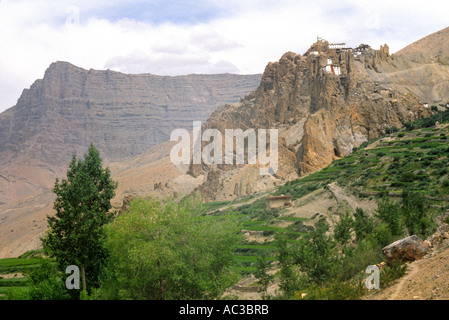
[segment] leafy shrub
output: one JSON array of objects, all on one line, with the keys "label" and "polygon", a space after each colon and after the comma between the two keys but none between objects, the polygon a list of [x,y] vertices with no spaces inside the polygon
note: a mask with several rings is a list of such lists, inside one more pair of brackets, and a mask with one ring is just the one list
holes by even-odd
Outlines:
[{"label": "leafy shrub", "polygon": [[[301,299],[310,300],[357,300],[366,293],[366,289],[364,281],[362,279],[354,280],[343,281],[339,278],[335,278],[330,282],[325,285],[313,285],[308,288],[305,292],[300,292],[296,293],[293,299],[298,300],[303,300]],[[303,293],[307,293],[306,294],[303,299],[302,295]]]},{"label": "leafy shrub", "polygon": [[66,300],[71,299],[71,294],[75,299],[78,294],[75,290],[69,291],[65,286],[64,278],[66,275],[59,272],[55,262],[48,259],[42,259],[40,267],[35,268],[28,273],[25,274],[29,284],[28,298],[31,300]]},{"label": "leafy shrub", "polygon": [[392,262],[392,263],[385,267],[381,269],[380,276],[380,288],[384,288],[390,285],[397,279],[405,275],[407,271],[407,265],[397,260],[396,260]]},{"label": "leafy shrub", "polygon": [[130,205],[129,212],[123,213],[105,228],[107,246],[109,254],[105,278],[100,289],[95,292],[95,297],[101,299],[150,299],[154,300],[167,299],[203,299],[219,297],[227,287],[235,283],[236,275],[229,269],[234,257],[234,246],[240,239],[239,228],[234,221],[225,216],[221,219],[210,219],[202,215],[203,209],[200,199],[188,199],[180,202],[136,199]]}]

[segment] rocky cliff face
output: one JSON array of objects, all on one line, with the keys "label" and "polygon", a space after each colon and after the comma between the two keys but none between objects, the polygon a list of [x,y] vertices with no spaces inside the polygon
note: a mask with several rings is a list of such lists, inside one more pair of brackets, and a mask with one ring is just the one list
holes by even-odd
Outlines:
[{"label": "rocky cliff face", "polygon": [[19,152],[27,148],[29,156],[58,164],[87,143],[93,141],[109,160],[119,160],[138,155],[158,143],[168,139],[173,128],[191,128],[193,120],[206,120],[214,109],[223,104],[237,102],[243,96],[255,88],[260,80],[260,75],[234,75],[230,74],[212,75],[193,75],[173,77],[156,76],[150,74],[132,75],[111,71],[85,70],[64,62],[58,62],[52,64],[47,70],[43,79],[35,82],[30,89],[26,89],[18,101],[17,105],[0,115],[0,153],[7,151]]},{"label": "rocky cliff face", "polygon": [[[240,166],[242,171],[235,171],[235,167],[223,165],[213,169],[203,165],[191,165],[191,172],[195,177],[205,172],[209,175],[204,187],[197,188],[209,199],[215,199],[219,196],[230,197],[240,195],[242,190],[252,190],[251,186],[263,179],[266,187],[271,187],[287,180],[313,172],[326,166],[336,159],[350,154],[353,148],[368,140],[386,133],[390,127],[401,127],[403,123],[431,113],[417,97],[409,91],[385,86],[377,80],[383,76],[384,83],[398,83],[394,75],[384,71],[388,66],[395,68],[395,60],[390,56],[388,46],[381,46],[380,50],[374,50],[367,46],[351,50],[339,50],[331,49],[326,41],[318,41],[303,55],[289,52],[283,55],[279,61],[267,65],[258,88],[238,104],[217,108],[202,128],[217,128],[221,130],[239,128],[243,130],[250,128],[278,128],[280,133],[279,148],[279,170],[269,181],[264,177],[253,175],[247,176],[248,166]],[[230,178],[223,179],[232,170],[241,179],[237,182]],[[417,85],[422,80],[417,78],[407,80]],[[238,192],[230,192],[232,188]]]},{"label": "rocky cliff face", "polygon": [[193,120],[206,120],[214,109],[223,104],[236,102],[259,84],[260,75],[234,75],[230,74],[210,75],[193,75],[170,77],[147,74],[132,75],[111,71],[85,70],[65,62],[55,62],[47,69],[43,78],[35,82],[29,89],[25,89],[15,106],[0,114],[0,202],[6,202],[10,199],[18,198],[38,192],[41,187],[48,188],[54,183],[54,178],[63,172],[73,154],[81,155],[92,141],[107,161],[118,161],[133,157],[147,150],[158,143],[168,139],[172,130],[176,128],[191,128]]}]

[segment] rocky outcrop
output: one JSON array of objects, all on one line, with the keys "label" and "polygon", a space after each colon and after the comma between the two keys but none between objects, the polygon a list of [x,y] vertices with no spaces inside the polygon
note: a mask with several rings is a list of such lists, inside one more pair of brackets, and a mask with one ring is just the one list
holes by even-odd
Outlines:
[{"label": "rocky outcrop", "polygon": [[435,249],[439,247],[445,240],[449,239],[449,225],[445,223],[444,222],[441,226],[440,225],[434,234],[433,234],[427,239],[423,242],[431,249]]},{"label": "rocky outcrop", "polygon": [[386,258],[389,263],[395,260],[406,262],[417,260],[423,258],[428,252],[428,247],[417,235],[413,235],[406,238],[398,240],[387,246],[382,249],[382,251]]},{"label": "rocky outcrop", "polygon": [[[275,128],[280,130],[279,151],[279,169],[271,182],[264,183],[267,188],[296,177],[311,173],[328,165],[334,160],[350,154],[354,148],[371,139],[387,133],[388,128],[401,127],[403,123],[430,114],[430,110],[425,109],[417,97],[411,93],[382,86],[373,75],[381,74],[386,65],[394,66],[394,60],[390,55],[388,45],[381,46],[380,50],[374,50],[367,46],[358,56],[352,50],[332,50],[326,41],[318,41],[303,55],[290,52],[285,53],[278,62],[270,63],[266,66],[259,87],[239,103],[220,107],[214,111],[202,129],[215,128],[224,133],[224,129]],[[206,194],[209,190],[224,189],[225,185],[213,185],[219,180],[218,174],[214,173],[214,181],[208,179]],[[191,167],[191,172],[195,177],[210,170],[209,166],[197,165]],[[236,169],[218,165],[218,170],[225,172]],[[415,79],[417,83],[422,80]]]}]

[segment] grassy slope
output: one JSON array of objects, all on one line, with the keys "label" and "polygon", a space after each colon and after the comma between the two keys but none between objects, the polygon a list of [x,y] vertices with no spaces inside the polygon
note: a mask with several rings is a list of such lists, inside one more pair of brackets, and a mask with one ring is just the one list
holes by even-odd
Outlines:
[{"label": "grassy slope", "polygon": [[[320,188],[325,188],[329,184],[335,182],[349,192],[361,199],[375,200],[386,193],[393,198],[400,197],[404,187],[420,192],[429,200],[429,204],[443,210],[449,208],[449,142],[447,138],[449,134],[449,112],[428,119],[410,123],[399,131],[373,140],[365,143],[351,154],[334,162],[326,168],[305,177],[287,183],[277,188],[273,195],[288,194],[293,196],[293,200],[301,198]],[[244,202],[240,198],[232,202],[213,204],[208,204],[215,209],[209,211],[213,216],[231,215],[242,223],[243,231],[259,231],[261,236],[265,241],[246,240],[236,248],[235,261],[235,268],[245,274],[252,273],[255,269],[255,263],[262,250],[269,254],[271,262],[276,259],[273,255],[276,245],[273,235],[281,233],[287,234],[291,241],[295,241],[307,232],[306,228],[293,222],[304,220],[300,218],[283,216],[283,211],[270,211],[265,209],[265,197],[250,203],[247,196]],[[445,124],[434,126],[435,121],[446,120]],[[230,207],[231,203],[239,203],[240,206]],[[284,222],[290,222],[289,226]]]},{"label": "grassy slope", "polygon": [[[8,295],[12,292],[16,292],[27,289],[26,288],[27,283],[25,278],[22,273],[30,270],[33,268],[38,267],[40,263],[40,259],[37,257],[38,253],[37,251],[30,251],[18,258],[12,258],[0,259],[0,300],[4,299],[8,299]],[[13,277],[7,277],[4,275],[10,275],[13,274]]]}]

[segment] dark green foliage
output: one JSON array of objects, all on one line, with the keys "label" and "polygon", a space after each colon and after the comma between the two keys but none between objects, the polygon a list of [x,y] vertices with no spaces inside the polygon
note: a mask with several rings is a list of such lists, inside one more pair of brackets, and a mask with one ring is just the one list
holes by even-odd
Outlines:
[{"label": "dark green foliage", "polygon": [[380,222],[376,224],[372,233],[367,239],[374,244],[378,245],[381,247],[383,247],[391,243],[396,239],[392,234],[392,233],[388,224]]},{"label": "dark green foliage", "polygon": [[349,212],[346,212],[339,220],[336,224],[334,228],[334,239],[340,244],[344,246],[353,238],[352,234],[352,230],[354,223],[354,221],[352,217]]},{"label": "dark green foliage", "polygon": [[388,134],[391,134],[399,131],[400,130],[396,127],[387,127],[385,131],[387,135]]},{"label": "dark green foliage", "polygon": [[329,230],[329,224],[323,219],[321,219],[315,223],[313,231],[308,236],[304,237],[300,243],[299,249],[296,253],[295,258],[295,262],[313,283],[321,284],[331,279],[335,275],[336,269],[336,262],[338,258],[335,251],[336,244],[331,237],[326,234]]},{"label": "dark green foliage", "polygon": [[356,241],[360,241],[364,239],[370,234],[371,234],[374,229],[374,223],[372,219],[361,208],[357,208],[355,212],[354,213],[354,221],[353,226],[356,237]]},{"label": "dark green foliage", "polygon": [[441,123],[449,121],[449,110],[447,110],[443,112],[438,112],[438,113],[431,116],[425,118],[419,119],[413,122],[408,122],[403,125],[405,126],[407,131],[410,131],[414,129],[431,127],[435,125],[436,121],[438,121]]},{"label": "dark green foliage", "polygon": [[327,233],[329,229],[329,225],[323,218],[315,223],[314,229],[309,235],[304,237],[294,244],[289,245],[285,238],[278,239],[278,258],[281,266],[280,277],[280,287],[286,297],[290,298],[300,289],[314,284],[321,285],[330,280],[337,274],[339,265],[335,242]]},{"label": "dark green foliage", "polygon": [[271,262],[268,258],[268,254],[266,251],[262,251],[260,255],[257,258],[256,267],[257,269],[254,275],[258,280],[259,287],[260,285],[259,292],[266,293],[268,285],[274,280],[274,275],[269,273],[270,268],[271,268],[270,264]]},{"label": "dark green foliage", "polygon": [[385,257],[384,256],[381,249],[383,247],[379,245],[375,239],[370,237],[371,238],[360,241],[354,246],[349,246],[345,248],[342,252],[341,273],[342,280],[348,280],[360,276],[360,272],[366,269],[367,266],[377,264],[383,261]]},{"label": "dark green foliage", "polygon": [[92,144],[82,159],[77,159],[74,154],[67,173],[67,179],[57,179],[53,191],[57,195],[54,203],[55,215],[46,217],[50,228],[48,232],[42,241],[45,252],[57,261],[59,270],[63,273],[68,265],[76,265],[84,272],[88,290],[98,286],[99,278],[107,253],[103,245],[104,236],[102,227],[110,221],[113,215],[109,213],[111,206],[110,200],[116,195],[114,191],[117,185],[110,177],[110,170],[102,168],[102,161],[97,149]]},{"label": "dark green foliage", "polygon": [[403,190],[401,211],[404,221],[407,230],[410,235],[419,235],[423,237],[427,237],[435,228],[435,224],[426,207],[427,201],[420,193],[412,191],[407,190]]},{"label": "dark green foliage", "polygon": [[392,236],[398,236],[402,234],[401,214],[401,210],[399,206],[391,201],[390,197],[384,197],[377,202],[378,207],[377,210],[377,216],[381,221],[385,222]]},{"label": "dark green foliage", "polygon": [[284,298],[291,299],[295,294],[299,290],[304,286],[297,271],[298,268],[295,263],[294,259],[294,255],[295,249],[288,243],[288,239],[284,236],[280,235],[282,236],[278,236],[277,243],[277,251],[278,259],[280,267],[280,280],[279,287],[283,294]]}]

